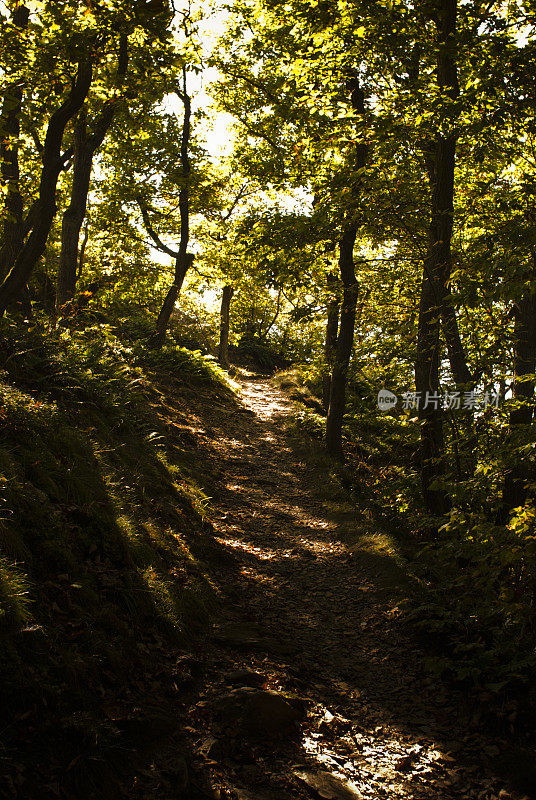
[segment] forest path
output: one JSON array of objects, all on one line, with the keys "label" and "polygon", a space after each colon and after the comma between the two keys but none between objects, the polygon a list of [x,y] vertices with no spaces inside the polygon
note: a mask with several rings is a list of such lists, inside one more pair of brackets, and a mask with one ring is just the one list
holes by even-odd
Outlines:
[{"label": "forest path", "polygon": [[[238,379],[244,409],[237,413],[211,411],[208,449],[218,468],[222,485],[212,500],[214,533],[228,557],[223,559],[214,576],[224,596],[223,616],[209,644],[206,688],[190,710],[190,729],[198,759],[194,765],[216,800],[226,797],[253,800],[318,797],[348,800],[355,798],[516,798],[490,770],[502,744],[484,736],[477,717],[470,719],[460,696],[423,671],[424,653],[397,621],[393,591],[386,589],[385,566],[381,558],[364,558],[348,549],[337,537],[341,519],[327,511],[322,499],[323,475],[294,452],[283,425],[292,411],[292,402],[265,377],[251,376]],[[293,735],[279,707],[270,705],[270,696],[261,708],[254,705],[255,689],[239,690],[258,683],[262,689],[294,693],[305,700],[306,718]],[[274,735],[267,739],[263,727],[274,727]],[[301,703],[290,697],[294,712]]]}]

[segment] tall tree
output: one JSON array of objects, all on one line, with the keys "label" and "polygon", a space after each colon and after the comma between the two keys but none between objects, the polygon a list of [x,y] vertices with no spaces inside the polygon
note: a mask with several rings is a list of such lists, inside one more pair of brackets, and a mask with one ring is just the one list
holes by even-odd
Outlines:
[{"label": "tall tree", "polygon": [[[442,307],[445,301],[452,263],[451,244],[454,209],[454,182],[456,151],[456,131],[444,130],[446,119],[438,120],[438,133],[430,161],[431,209],[428,250],[425,260],[420,299],[415,375],[416,389],[421,396],[419,415],[421,426],[421,474],[424,499],[428,510],[433,513],[442,514],[448,509],[448,499],[443,488],[438,485],[444,473],[444,443],[442,410],[439,398],[439,366],[441,354],[440,324]],[[459,94],[456,53],[457,45],[457,0],[439,0],[434,20],[437,31],[437,82],[440,93],[448,103],[455,104]]]},{"label": "tall tree", "polygon": [[230,320],[230,312],[231,302],[234,292],[233,287],[228,284],[223,286],[220,313],[220,334],[218,350],[218,362],[225,368],[229,368],[229,342]]},{"label": "tall tree", "polygon": [[[74,296],[77,281],[78,265],[78,247],[80,232],[86,213],[94,155],[102,143],[114,119],[119,99],[114,97],[106,102],[103,109],[95,121],[92,133],[88,132],[87,112],[84,108],[80,111],[74,134],[74,146],[73,177],[69,204],[63,215],[61,237],[61,249],[57,275],[56,296],[56,309],[60,311]],[[120,37],[118,63],[115,81],[117,88],[121,87],[126,73],[128,61],[128,40],[125,32]]]},{"label": "tall tree", "polygon": [[[326,446],[328,453],[339,459],[343,458],[342,430],[346,401],[346,388],[349,365],[352,352],[359,285],[355,275],[354,252],[359,220],[356,215],[356,210],[353,204],[347,209],[339,244],[339,269],[343,292],[340,313],[339,327],[331,377],[328,411],[326,425]],[[352,167],[353,174],[358,176],[351,186],[350,196],[354,199],[360,190],[360,174],[365,166],[369,146],[362,142],[355,144]],[[355,115],[363,119],[365,112],[365,95],[359,84],[359,80],[356,76],[349,81],[350,99],[351,106]]]},{"label": "tall tree", "polygon": [[[531,268],[525,277],[522,295],[515,303],[513,309],[514,321],[513,404],[509,417],[509,422],[513,445],[518,446],[528,437],[520,438],[534,420],[534,401],[536,362],[536,286],[534,278],[536,274],[536,248],[532,248],[531,261]],[[505,478],[503,492],[501,519],[505,522],[509,512],[514,508],[523,505],[527,497],[527,482],[533,479],[525,463],[520,463],[517,453],[513,458],[515,463],[508,469]]]},{"label": "tall tree", "polygon": [[83,54],[79,60],[76,75],[66,99],[51,116],[48,125],[42,155],[42,166],[36,217],[32,230],[17,257],[13,266],[0,287],[0,315],[4,314],[9,303],[21,294],[38,260],[42,256],[57,208],[56,201],[56,189],[59,176],[65,162],[61,152],[65,128],[80,110],[89,91],[93,75],[93,64],[89,54]]},{"label": "tall tree", "polygon": [[[4,92],[2,110],[0,119],[1,133],[0,155],[1,165],[1,179],[6,191],[3,226],[0,249],[0,280],[4,279],[22,246],[24,235],[23,217],[24,205],[20,185],[19,149],[20,121],[23,94],[22,76],[8,84]],[[29,9],[21,4],[12,12],[12,24],[20,31],[26,30],[29,18]],[[22,55],[19,50],[18,62]]]},{"label": "tall tree", "polygon": [[180,236],[179,245],[177,251],[171,251],[168,247],[167,252],[175,258],[174,280],[166,295],[155,325],[155,329],[151,339],[152,346],[159,347],[164,343],[171,315],[180,292],[187,272],[194,260],[194,256],[188,252],[188,246],[190,231],[190,183],[191,165],[189,151],[189,147],[191,131],[191,101],[187,89],[186,67],[183,66],[182,89],[175,91],[183,106],[183,120],[180,150],[180,163],[181,167],[179,196]]},{"label": "tall tree", "polygon": [[339,318],[340,302],[338,294],[338,283],[337,276],[333,271],[327,274],[327,287],[330,292],[327,304],[327,315],[325,335],[324,350],[325,373],[323,376],[323,405],[327,413],[329,408],[331,377],[337,344],[337,337],[339,325]]}]

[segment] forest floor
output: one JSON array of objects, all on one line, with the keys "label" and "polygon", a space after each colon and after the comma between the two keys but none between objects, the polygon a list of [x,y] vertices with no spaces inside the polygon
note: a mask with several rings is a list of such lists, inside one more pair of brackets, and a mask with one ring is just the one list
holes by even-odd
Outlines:
[{"label": "forest floor", "polygon": [[190,774],[192,785],[215,799],[268,800],[312,797],[337,800],[357,798],[522,798],[493,770],[506,743],[489,732],[480,713],[458,692],[424,670],[425,653],[410,631],[399,622],[397,605],[408,579],[389,553],[344,544],[341,533],[358,524],[349,505],[329,503],[322,495],[327,476],[295,447],[286,429],[294,404],[265,377],[246,374],[237,378],[243,410],[213,409],[198,434],[198,454],[215,464],[218,481],[212,493],[210,518],[224,557],[212,567],[212,576],[222,595],[222,610],[212,635],[192,659],[192,674],[202,674],[187,710],[187,732],[193,752]]}]

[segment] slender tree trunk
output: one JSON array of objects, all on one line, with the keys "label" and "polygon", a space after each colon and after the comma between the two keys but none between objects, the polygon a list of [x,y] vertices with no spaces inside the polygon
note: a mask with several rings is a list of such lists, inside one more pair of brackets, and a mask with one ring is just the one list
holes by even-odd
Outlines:
[{"label": "slender tree trunk", "polygon": [[98,120],[95,133],[88,137],[86,126],[87,120],[85,111],[81,112],[75,131],[73,178],[69,204],[62,217],[61,246],[56,285],[56,307],[58,311],[74,298],[78,277],[78,259],[80,231],[87,212],[87,201],[90,185],[94,154],[102,142],[113,120],[114,110],[112,105],[109,105]]},{"label": "slender tree trunk", "polygon": [[[431,171],[432,192],[428,250],[425,261],[419,309],[417,349],[415,369],[416,390],[420,394],[419,415],[421,426],[421,479],[425,504],[429,513],[442,514],[448,510],[449,501],[444,489],[438,485],[444,473],[443,413],[439,399],[439,367],[441,355],[440,322],[452,262],[451,245],[453,222],[454,178],[456,147],[456,135],[452,133],[444,135],[439,134],[436,142]],[[459,96],[454,40],[456,30],[457,0],[440,0],[436,23],[438,31],[438,81],[440,90],[454,100]],[[452,334],[452,324],[448,330]]]},{"label": "slender tree trunk", "polygon": [[22,247],[24,238],[23,231],[23,202],[20,190],[20,177],[18,156],[20,129],[20,116],[22,101],[22,89],[14,83],[7,87],[4,97],[1,122],[2,130],[2,139],[0,150],[2,183],[7,189],[4,211],[5,215],[2,234],[2,244],[0,250],[0,280],[4,280]]},{"label": "slender tree trunk", "polygon": [[356,239],[357,229],[355,225],[348,226],[342,236],[340,242],[339,268],[343,285],[343,294],[339,330],[331,380],[329,406],[326,425],[326,447],[329,454],[341,460],[343,459],[342,436],[342,428],[345,409],[347,376],[353,345],[356,309],[359,287],[355,274],[354,266],[353,251]]},{"label": "slender tree trunk", "polygon": [[[447,289],[443,300],[441,312],[442,326],[452,374],[457,389],[461,394],[473,388],[475,382],[468,365],[465,349],[460,335],[456,313],[450,291]],[[474,428],[474,416],[472,408],[462,408],[461,412],[457,413],[455,418],[453,412],[450,420],[451,424],[451,444],[456,457],[456,463],[458,479],[462,480],[473,474],[477,464],[477,439]]]},{"label": "slender tree trunk", "polygon": [[186,85],[186,71],[183,67],[183,91],[176,91],[184,106],[184,116],[181,143],[181,153],[182,181],[179,196],[180,230],[180,240],[175,262],[175,274],[173,283],[168,291],[157,320],[154,332],[149,341],[151,347],[161,347],[164,343],[172,312],[181,289],[186,274],[193,262],[194,256],[187,252],[189,237],[189,186],[191,167],[188,150],[189,146],[191,126],[191,104]]},{"label": "slender tree trunk", "polygon": [[331,379],[331,373],[336,351],[339,320],[339,309],[340,305],[339,298],[336,293],[337,277],[335,273],[329,273],[327,276],[327,285],[332,294],[328,301],[324,354],[325,367],[326,371],[323,377],[323,406],[327,412],[329,408],[329,404]]},{"label": "slender tree trunk", "polygon": [[182,256],[177,256],[175,266],[175,278],[173,283],[167,293],[157,319],[155,327],[155,331],[151,338],[150,343],[152,347],[160,347],[164,344],[170,319],[176,302],[180,293],[187,272],[193,262],[194,258],[192,254],[186,253]]},{"label": "slender tree trunk", "polygon": [[262,341],[266,341],[268,335],[270,331],[276,322],[279,316],[281,308],[281,302],[282,288],[279,288],[276,303],[276,308],[275,312],[272,317],[269,321],[264,331],[262,329],[264,318],[260,321],[259,326],[259,337]]},{"label": "slender tree trunk", "polygon": [[69,204],[63,215],[61,235],[61,247],[56,286],[56,308],[59,312],[74,296],[77,280],[78,245],[80,230],[86,213],[87,199],[90,183],[93,153],[87,146],[86,139],[86,128],[87,114],[82,111],[75,129],[74,161],[73,166],[73,179]]},{"label": "slender tree trunk", "polygon": [[[15,82],[8,84],[4,94],[0,125],[0,145],[1,177],[2,183],[6,188],[6,196],[4,210],[4,219],[0,249],[0,282],[5,279],[23,245],[24,239],[23,210],[23,200],[20,187],[19,152],[20,122],[23,93],[21,85]],[[13,11],[12,21],[22,31],[27,28],[29,17],[29,9],[22,4]],[[31,306],[29,294],[25,288],[21,294],[24,311],[31,314]]]},{"label": "slender tree trunk", "polygon": [[[536,371],[536,291],[534,285],[517,303],[515,309],[514,342],[514,375],[513,398],[515,405],[510,414],[509,422],[514,444],[521,433],[534,422],[534,396],[535,384],[533,376]],[[508,472],[505,478],[503,490],[503,507],[502,520],[505,521],[510,510],[523,504],[527,497],[526,481],[533,480],[524,464],[515,464]],[[536,274],[536,253],[533,255],[534,271]]]},{"label": "slender tree trunk", "polygon": [[18,297],[23,290],[39,258],[43,254],[50,229],[56,213],[56,190],[58,178],[64,163],[61,157],[61,147],[66,124],[78,113],[84,102],[92,82],[92,64],[84,59],[78,66],[76,79],[66,100],[52,115],[49,122],[42,155],[43,163],[40,182],[38,211],[33,227],[12,268],[0,286],[0,316],[3,315],[9,303]]},{"label": "slender tree trunk", "polygon": [[89,225],[87,221],[84,228],[84,233],[80,247],[77,269],[77,276],[76,280],[79,281],[83,273],[85,260],[85,253],[87,245],[89,238]]},{"label": "slender tree trunk", "polygon": [[[353,253],[357,234],[357,224],[354,219],[355,210],[353,204],[347,212],[339,244],[339,268],[343,291],[339,328],[331,378],[328,410],[326,424],[326,448],[329,454],[343,461],[342,430],[346,402],[346,390],[348,370],[353,347],[356,310],[359,287],[356,277]],[[350,103],[355,114],[362,118],[365,114],[365,95],[355,74],[348,82],[350,93]],[[353,167],[357,174],[365,165],[369,148],[364,142],[358,142],[355,147]],[[360,190],[361,179],[358,178],[351,186],[352,201],[354,202]]]},{"label": "slender tree trunk", "polygon": [[441,313],[443,330],[452,373],[457,387],[470,387],[473,382],[473,377],[470,371],[464,346],[460,335],[456,313],[453,303],[451,294],[448,290],[443,298]]},{"label": "slender tree trunk", "polygon": [[426,506],[430,513],[442,514],[448,509],[444,490],[434,487],[434,482],[440,479],[444,471],[443,459],[444,455],[443,414],[439,400],[440,325],[437,290],[440,284],[440,277],[437,272],[432,272],[432,257],[427,259],[427,268],[422,283],[419,310],[417,349],[415,372],[416,390],[420,397],[419,416],[421,427],[421,477],[423,493]]},{"label": "slender tree trunk", "polygon": [[[101,145],[114,119],[116,106],[116,102],[112,100],[105,104],[103,111],[96,120],[93,134],[87,135],[87,113],[82,107],[75,130],[73,176],[70,201],[62,220],[61,247],[56,286],[56,307],[58,311],[73,299],[78,278],[78,250],[80,233],[87,209],[87,201],[95,152]],[[116,80],[118,86],[123,83],[128,63],[127,36],[123,34],[120,40],[120,49]]]},{"label": "slender tree trunk", "polygon": [[223,288],[220,313],[220,333],[218,353],[218,361],[224,369],[229,369],[229,342],[230,320],[230,310],[231,302],[234,292],[233,286],[225,285]]}]

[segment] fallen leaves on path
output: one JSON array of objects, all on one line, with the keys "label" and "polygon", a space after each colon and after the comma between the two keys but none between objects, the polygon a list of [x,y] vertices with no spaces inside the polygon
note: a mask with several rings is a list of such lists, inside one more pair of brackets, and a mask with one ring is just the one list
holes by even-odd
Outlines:
[{"label": "fallen leaves on path", "polygon": [[[206,650],[207,678],[202,697],[190,708],[192,740],[198,758],[193,766],[203,793],[218,800],[283,800],[288,797],[351,800],[358,798],[459,798],[493,800],[514,797],[495,774],[485,748],[504,746],[473,726],[463,698],[423,672],[424,655],[407,632],[397,626],[398,606],[381,591],[381,577],[337,538],[338,523],[318,497],[323,478],[293,452],[283,428],[292,403],[265,378],[240,379],[242,401],[250,414],[210,414],[211,436],[205,436],[204,447],[223,483],[213,503],[212,520],[218,542],[234,557],[213,572],[225,599],[223,619]],[[289,707],[289,696],[301,698],[303,712],[278,729],[277,714]],[[251,705],[254,696],[263,700]]]}]

